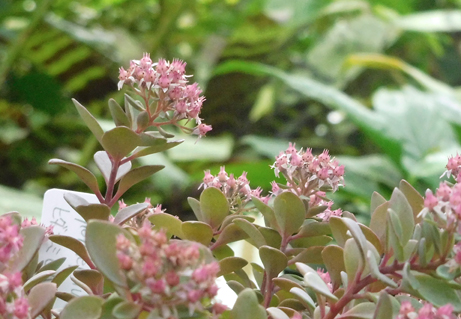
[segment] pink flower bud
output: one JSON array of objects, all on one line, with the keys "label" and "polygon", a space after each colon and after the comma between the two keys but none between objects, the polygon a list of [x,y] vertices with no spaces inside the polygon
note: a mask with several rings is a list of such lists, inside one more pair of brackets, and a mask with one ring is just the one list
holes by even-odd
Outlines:
[{"label": "pink flower bud", "polygon": [[220,172],[218,174],[218,179],[221,183],[225,183],[227,181],[228,177],[228,175],[226,171],[225,170],[225,166],[221,166],[220,168]]},{"label": "pink flower bud", "polygon": [[285,152],[287,154],[295,154],[296,152],[295,143],[291,144],[293,143],[289,142],[289,146]]},{"label": "pink flower bud", "polygon": [[445,183],[440,183],[440,185],[436,192],[436,196],[440,198],[441,198],[442,201],[449,201],[450,196],[452,191],[450,187]]},{"label": "pink flower bud", "polygon": [[126,208],[127,206],[128,205],[124,203],[123,199],[122,199],[118,201],[119,207],[119,211],[122,209]]},{"label": "pink flower bud", "polygon": [[199,301],[202,296],[202,292],[199,290],[192,290],[188,292],[187,297],[190,302],[194,303],[198,301]]},{"label": "pink flower bud", "polygon": [[24,319],[29,317],[29,307],[28,300],[24,297],[20,297],[14,301],[14,315],[19,319]]},{"label": "pink flower bud", "polygon": [[123,253],[117,253],[117,257],[119,261],[120,267],[124,270],[129,270],[131,269],[133,264],[133,260],[128,256]]},{"label": "pink flower bud", "polygon": [[162,279],[157,280],[153,278],[148,278],[146,281],[147,286],[149,287],[154,294],[162,294],[165,292],[166,286],[165,281]]},{"label": "pink flower bud", "polygon": [[150,68],[152,65],[152,61],[149,53],[144,53],[143,56],[144,57],[140,60],[140,64],[141,68],[146,69]]},{"label": "pink flower bud", "polygon": [[165,278],[168,285],[172,287],[177,286],[180,282],[180,278],[176,272],[172,270],[170,270],[170,271],[166,273]]},{"label": "pink flower bud", "polygon": [[322,153],[322,154],[319,155],[318,158],[321,163],[327,164],[330,160],[329,152],[326,148]]},{"label": "pink flower bud", "polygon": [[158,83],[158,84],[161,88],[166,89],[168,88],[170,84],[170,80],[169,80],[167,75],[165,74],[164,74],[159,78]]},{"label": "pink flower bud", "polygon": [[194,134],[198,134],[201,137],[205,136],[207,132],[211,131],[212,130],[212,126],[211,125],[207,125],[203,123],[201,124],[199,124],[195,131],[194,129]]}]

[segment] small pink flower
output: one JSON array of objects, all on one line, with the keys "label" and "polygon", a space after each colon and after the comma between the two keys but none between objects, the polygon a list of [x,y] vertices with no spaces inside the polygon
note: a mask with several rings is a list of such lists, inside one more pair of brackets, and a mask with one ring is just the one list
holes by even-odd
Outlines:
[{"label": "small pink flower", "polygon": [[228,177],[228,175],[226,171],[225,170],[225,166],[221,166],[220,169],[220,173],[219,171],[217,178],[218,176],[218,180],[222,183],[225,183],[227,181]]},{"label": "small pink flower", "polygon": [[167,272],[165,276],[166,281],[168,285],[172,287],[177,286],[180,282],[180,278],[176,272],[172,270],[168,272]]},{"label": "small pink flower", "polygon": [[119,212],[122,208],[123,209],[127,207],[127,204],[124,203],[123,199],[122,199],[118,201],[119,208]]},{"label": "small pink flower", "polygon": [[207,125],[203,123],[201,124],[199,124],[197,128],[193,131],[193,134],[199,135],[199,139],[200,138],[206,135],[206,133],[212,130],[212,126],[211,125]]},{"label": "small pink flower", "polygon": [[18,319],[22,319],[30,317],[29,316],[29,306],[28,301],[25,297],[21,297],[17,299],[16,299],[14,303],[14,314]]},{"label": "small pink flower", "polygon": [[146,281],[147,286],[151,289],[152,292],[158,294],[162,294],[165,292],[166,286],[165,281],[162,279],[157,280],[153,278],[150,278],[146,279]]},{"label": "small pink flower", "polygon": [[129,270],[132,268],[133,264],[133,260],[128,256],[123,253],[120,252],[116,254],[119,261],[120,267],[124,270]]},{"label": "small pink flower", "polygon": [[450,187],[444,182],[442,183],[440,183],[440,185],[436,192],[436,196],[442,200],[445,201],[449,201],[450,196],[452,191]]},{"label": "small pink flower", "polygon": [[202,296],[203,293],[199,290],[192,290],[188,292],[187,296],[189,301],[193,303],[199,301]]},{"label": "small pink flower", "polygon": [[129,240],[122,234],[118,234],[116,238],[116,248],[119,250],[124,250],[129,248],[131,244],[130,240]]},{"label": "small pink flower", "polygon": [[425,196],[424,205],[426,207],[430,210],[434,209],[438,204],[438,198],[433,195],[432,191],[428,189],[426,192]]}]

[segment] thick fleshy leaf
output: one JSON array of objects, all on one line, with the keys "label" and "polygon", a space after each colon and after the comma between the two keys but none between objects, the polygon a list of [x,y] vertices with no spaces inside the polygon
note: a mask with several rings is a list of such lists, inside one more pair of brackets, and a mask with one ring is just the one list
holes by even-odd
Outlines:
[{"label": "thick fleshy leaf", "polygon": [[314,246],[324,246],[331,242],[332,241],[332,237],[323,235],[321,236],[309,237],[305,238],[301,238],[292,240],[290,243],[294,248],[306,248]]},{"label": "thick fleshy leaf", "polygon": [[[164,151],[174,147],[184,142],[184,140],[175,140],[177,141],[172,141],[160,142],[154,145],[150,146],[144,146],[138,147],[134,150],[132,155],[131,155],[133,159],[152,154]],[[160,141],[162,139],[156,139]],[[154,144],[151,141],[150,144]]]},{"label": "thick fleshy leaf", "polygon": [[374,311],[373,318],[378,319],[392,319],[393,317],[393,313],[388,310],[392,309],[392,302],[388,293],[384,291],[380,291],[380,295]]},{"label": "thick fleshy leaf", "polygon": [[131,127],[131,124],[127,116],[122,108],[115,100],[111,98],[108,103],[110,112],[116,126],[125,126],[129,128]]},{"label": "thick fleshy leaf", "polygon": [[9,263],[8,271],[11,273],[22,271],[24,267],[26,267],[35,255],[41,244],[45,235],[45,229],[39,226],[31,226],[20,230],[20,234],[24,237],[23,242],[23,246],[18,253],[13,256]]},{"label": "thick fleshy leaf", "polygon": [[347,233],[349,231],[348,230],[347,226],[343,223],[341,218],[330,218],[329,223],[331,228],[332,234],[339,246],[344,247],[345,243],[351,236]]},{"label": "thick fleshy leaf", "polygon": [[386,236],[387,232],[386,227],[383,226],[386,225],[387,219],[387,211],[389,207],[389,202],[385,202],[377,207],[373,212],[371,217],[370,224],[370,228],[378,237],[379,238],[382,245],[384,248],[386,245]]},{"label": "thick fleshy leaf", "polygon": [[245,288],[245,286],[239,282],[235,280],[228,280],[226,275],[227,284],[237,295],[241,293]]},{"label": "thick fleshy leaf", "polygon": [[104,301],[102,298],[94,296],[84,296],[72,299],[64,308],[60,314],[60,319],[80,319],[84,318],[87,319],[99,319],[102,312],[102,305]]},{"label": "thick fleshy leaf", "polygon": [[296,279],[291,275],[285,274],[280,277],[276,278],[273,279],[274,284],[275,284],[282,289],[289,292],[292,288],[297,287],[301,289],[303,289],[302,285],[303,285],[302,281]]},{"label": "thick fleshy leaf", "polygon": [[307,287],[309,287],[317,293],[318,293],[334,301],[337,301],[338,299],[336,296],[331,293],[327,285],[324,281],[317,273],[309,272],[304,275],[304,282]]},{"label": "thick fleshy leaf", "polygon": [[197,221],[186,221],[182,223],[181,230],[185,239],[198,242],[206,246],[209,245],[213,236],[213,231],[209,225],[205,223]]},{"label": "thick fleshy leaf", "polygon": [[311,237],[323,235],[327,235],[332,233],[331,230],[329,223],[325,222],[320,222],[313,220],[306,220],[298,233],[296,237]]},{"label": "thick fleshy leaf", "polygon": [[92,173],[87,169],[81,166],[74,163],[68,162],[58,159],[53,159],[48,162],[48,164],[53,164],[59,165],[68,169],[72,171],[90,188],[92,192],[96,194],[100,194],[99,187],[97,180],[93,173]]},{"label": "thick fleshy leaf", "polygon": [[67,277],[72,274],[73,271],[79,267],[77,266],[71,266],[66,268],[65,268],[57,273],[55,277],[53,278],[51,282],[55,283],[57,286],[58,287],[62,284]]},{"label": "thick fleshy leaf", "polygon": [[329,219],[340,219],[347,227],[352,235],[352,236],[356,241],[361,252],[363,260],[365,260],[366,253],[367,249],[367,241],[358,223],[348,218],[344,218],[332,217]]},{"label": "thick fleshy leaf", "polygon": [[285,254],[279,250],[275,248],[268,246],[261,246],[259,249],[259,255],[266,271],[267,275],[270,279],[277,277],[279,273],[283,271],[287,266],[288,260]]},{"label": "thick fleshy leaf", "polygon": [[379,256],[374,256],[373,252],[370,249],[367,253],[367,256],[366,256],[371,275],[385,284],[391,287],[396,288],[398,287],[397,283],[396,283],[391,279],[383,274],[379,271],[378,263],[377,258],[379,261]]},{"label": "thick fleshy leaf", "polygon": [[400,239],[400,243],[404,246],[412,236],[414,231],[415,221],[414,219],[413,210],[405,196],[398,188],[395,188],[392,194],[391,198],[389,202],[389,209],[392,209],[397,215],[400,221],[402,229],[402,235]]},{"label": "thick fleshy leaf", "polygon": [[221,224],[229,212],[229,205],[227,200],[224,194],[218,189],[213,187],[209,187],[202,192],[200,196],[200,205],[203,219],[206,223],[210,225],[212,229],[217,229]]},{"label": "thick fleshy leaf", "polygon": [[363,302],[356,305],[344,313],[337,317],[339,319],[372,319],[375,311],[376,306],[377,305],[371,302]]},{"label": "thick fleshy leaf", "polygon": [[302,251],[293,258],[290,260],[290,264],[297,262],[305,263],[322,264],[323,262],[322,256],[322,252],[325,247],[323,246],[314,246],[302,250]]},{"label": "thick fleshy leaf", "polygon": [[69,205],[87,222],[91,219],[109,220],[110,213],[110,209],[107,205],[103,204],[91,204],[81,197],[73,193],[69,192],[64,194],[64,198]]},{"label": "thick fleshy leaf", "polygon": [[73,251],[92,268],[94,268],[95,267],[91,260],[89,256],[86,248],[84,244],[78,240],[74,238],[69,236],[59,235],[53,235],[49,237],[50,240],[57,244],[67,248]]},{"label": "thick fleshy leaf", "polygon": [[190,197],[188,197],[188,202],[194,213],[198,221],[202,221],[203,222],[205,221],[201,210],[200,203],[197,199]]},{"label": "thick fleshy leaf", "polygon": [[75,99],[71,99],[74,104],[79,114],[80,115],[87,126],[99,142],[102,144],[102,137],[104,133],[104,132],[99,124],[91,113],[82,105],[77,101]]},{"label": "thick fleshy leaf", "polygon": [[275,198],[274,203],[274,211],[278,226],[279,226],[281,231],[286,235],[291,235],[297,232],[302,225],[304,221],[305,217],[305,209],[304,205],[302,201],[299,197],[294,194],[290,192],[283,192]]},{"label": "thick fleshy leaf", "polygon": [[229,243],[248,238],[248,235],[238,226],[232,223],[231,223],[223,229],[222,233],[219,236],[216,241],[213,245],[213,249]]},{"label": "thick fleshy leaf", "polygon": [[116,197],[120,197],[129,189],[134,185],[147,178],[165,167],[162,165],[146,165],[148,166],[143,166],[133,169],[122,177],[117,190]]},{"label": "thick fleshy leaf", "polygon": [[238,226],[244,231],[245,231],[252,240],[256,247],[258,248],[267,244],[264,237],[256,227],[251,223],[243,219],[238,219],[238,218],[233,221],[237,226]]},{"label": "thick fleshy leaf", "polygon": [[373,192],[371,199],[370,209],[372,215],[374,211],[375,211],[377,207],[387,202],[386,200],[383,196],[376,192]]},{"label": "thick fleshy leaf", "polygon": [[253,262],[251,263],[252,273],[256,282],[259,287],[262,287],[263,283],[264,275],[264,268],[259,265],[259,264]]},{"label": "thick fleshy leaf", "polygon": [[278,308],[274,307],[270,307],[266,309],[266,310],[273,319],[290,319],[290,317],[283,311]]},{"label": "thick fleshy leaf", "polygon": [[31,319],[37,317],[48,305],[48,304],[54,300],[57,289],[57,285],[54,283],[50,283],[41,283],[32,288],[27,298],[29,303]]},{"label": "thick fleshy leaf", "polygon": [[454,311],[457,312],[461,311],[461,301],[455,289],[452,288],[446,284],[446,281],[438,279],[428,275],[420,273],[415,273],[414,276],[418,283],[417,291],[423,298],[437,307],[440,307],[449,303],[454,307]]},{"label": "thick fleshy leaf", "polygon": [[263,235],[268,246],[270,246],[276,248],[280,248],[281,244],[281,240],[282,240],[280,235],[275,229],[259,226],[258,228],[259,232]]},{"label": "thick fleshy leaf", "polygon": [[424,207],[424,199],[416,189],[410,184],[406,181],[402,179],[399,185],[399,188],[406,198],[412,209],[415,222],[418,223],[421,221],[422,217],[418,215]]},{"label": "thick fleshy leaf", "polygon": [[294,287],[290,289],[290,292],[307,308],[309,308],[314,309],[316,305],[312,298],[309,295],[304,289],[301,289],[297,287]]},{"label": "thick fleshy leaf", "polygon": [[142,305],[141,304],[137,304],[133,302],[127,301],[123,301],[119,303],[113,308],[112,315],[118,319],[133,319],[137,317],[139,313],[142,309]]},{"label": "thick fleshy leaf", "polygon": [[52,261],[46,264],[41,266],[38,271],[39,272],[41,272],[47,270],[53,270],[57,271],[58,268],[65,262],[66,258],[64,257]]},{"label": "thick fleshy leaf", "polygon": [[364,259],[362,256],[361,252],[355,239],[351,238],[346,241],[346,243],[344,246],[344,262],[345,268],[347,275],[352,281],[357,272],[364,264]]},{"label": "thick fleshy leaf", "polygon": [[332,281],[334,287],[339,287],[341,284],[341,272],[346,270],[344,263],[344,253],[342,248],[334,245],[330,245],[323,249],[322,254],[323,262],[329,274]]},{"label": "thick fleshy leaf", "polygon": [[27,292],[32,288],[41,282],[42,282],[52,275],[56,273],[56,271],[54,270],[46,270],[36,274],[24,283],[23,288],[25,292]]},{"label": "thick fleshy leaf", "polygon": [[141,144],[141,140],[139,136],[135,132],[128,128],[123,126],[120,126],[108,131],[103,134],[101,139],[101,143],[105,151],[116,161],[118,161],[125,157],[138,146]]},{"label": "thick fleshy leaf", "polygon": [[229,224],[233,222],[233,220],[238,218],[240,219],[244,219],[249,222],[252,223],[254,223],[255,219],[254,217],[242,215],[228,215],[224,220],[222,223],[220,228],[223,229]]},{"label": "thick fleshy leaf", "polygon": [[120,297],[116,294],[112,294],[109,298],[105,300],[102,306],[102,313],[100,319],[116,319],[112,314],[112,312],[115,306],[124,301],[124,299]]},{"label": "thick fleshy leaf", "polygon": [[244,259],[239,257],[228,257],[219,261],[220,270],[218,274],[217,273],[217,277],[231,273],[246,266],[249,262]]},{"label": "thick fleshy leaf", "polygon": [[392,209],[388,209],[386,229],[387,229],[387,245],[388,249],[392,248],[395,256],[398,261],[404,261],[403,247],[401,243],[402,237],[402,227],[399,219],[396,213]]},{"label": "thick fleshy leaf", "polygon": [[266,226],[271,228],[278,229],[278,226],[277,221],[275,217],[275,214],[272,208],[262,202],[262,201],[255,197],[252,197],[252,201],[255,206],[261,213],[263,215],[266,222]]},{"label": "thick fleshy leaf", "polygon": [[267,319],[266,311],[259,303],[256,294],[252,289],[246,288],[238,295],[237,299],[233,308],[231,312],[231,319]]},{"label": "thick fleshy leaf", "polygon": [[147,203],[137,203],[139,204],[134,204],[126,207],[117,212],[113,222],[116,224],[121,225],[133,217],[145,211],[149,206]]},{"label": "thick fleshy leaf", "polygon": [[233,257],[235,254],[233,250],[227,245],[223,245],[213,249],[213,253],[214,257],[218,260],[221,260],[227,257]]},{"label": "thick fleshy leaf", "polygon": [[91,270],[85,269],[83,270],[78,270],[74,271],[73,276],[80,281],[87,285],[91,290],[93,294],[98,295],[102,295],[104,286],[104,279],[100,272],[96,270]]},{"label": "thick fleshy leaf", "polygon": [[154,225],[154,229],[158,230],[165,229],[168,233],[183,239],[184,236],[182,232],[182,224],[181,220],[172,215],[165,213],[156,213],[148,217],[149,221]]},{"label": "thick fleshy leaf", "polygon": [[379,239],[375,233],[369,228],[366,226],[362,224],[358,224],[366,239],[369,242],[376,248],[380,255],[381,254],[383,253],[383,247]]},{"label": "thick fleshy leaf", "polygon": [[[110,178],[110,176],[112,168],[112,164],[108,156],[106,151],[99,151],[95,153],[93,157],[96,164],[98,168],[102,174],[107,184]],[[129,172],[132,166],[131,161],[129,161],[119,166],[116,177],[115,182],[116,182],[123,176],[128,172]]]},{"label": "thick fleshy leaf", "polygon": [[126,236],[128,233],[118,226],[112,223],[96,220],[90,220],[87,226],[85,242],[88,252],[98,269],[111,281],[115,284],[122,287],[127,287],[126,280],[120,269],[118,259],[116,256],[116,238],[119,234],[123,234]]}]

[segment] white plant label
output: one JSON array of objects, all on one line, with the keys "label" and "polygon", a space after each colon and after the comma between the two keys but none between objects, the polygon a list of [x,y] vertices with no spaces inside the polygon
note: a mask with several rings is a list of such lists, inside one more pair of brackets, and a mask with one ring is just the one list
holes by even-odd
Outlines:
[{"label": "white plant label", "polygon": [[[85,240],[86,221],[68,204],[64,198],[64,194],[68,193],[72,193],[81,197],[90,203],[99,203],[97,197],[93,194],[69,191],[60,189],[50,189],[45,193],[44,198],[41,219],[41,223],[47,226],[53,225],[53,230],[55,235],[64,235],[72,237],[82,242]],[[62,246],[55,244],[50,240],[46,240],[42,245],[39,252],[39,260],[46,264],[54,260],[65,257],[65,261],[58,271],[68,267],[77,265],[81,269],[89,269],[88,265],[78,256],[72,251]],[[87,294],[81,288],[71,281],[70,276],[61,284],[58,290],[63,292],[67,292],[79,296]],[[54,306],[61,309],[66,303],[58,298]]]}]

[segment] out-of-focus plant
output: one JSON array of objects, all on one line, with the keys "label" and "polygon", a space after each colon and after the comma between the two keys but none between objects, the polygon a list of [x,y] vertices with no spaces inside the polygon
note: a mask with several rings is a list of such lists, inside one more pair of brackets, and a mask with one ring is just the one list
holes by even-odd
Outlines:
[{"label": "out-of-focus plant", "polygon": [[[34,220],[21,221],[15,212],[0,217],[0,263],[1,269],[0,314],[5,318],[100,318],[262,318],[286,319],[291,318],[331,319],[336,318],[418,318],[451,319],[461,312],[460,277],[461,155],[450,157],[445,174],[455,182],[443,181],[436,191],[427,190],[424,197],[403,179],[388,200],[375,191],[371,199],[371,219],[369,227],[358,221],[353,213],[337,208],[328,195],[344,186],[347,168],[325,150],[316,156],[310,148],[300,149],[293,143],[277,155],[272,167],[279,182],[273,180],[271,193],[263,196],[261,187],[250,188],[251,171],[236,178],[222,166],[216,176],[205,170],[199,199],[189,198],[188,202],[198,221],[183,221],[166,212],[160,204],[154,207],[149,200],[128,206],[121,198],[129,188],[163,168],[158,165],[143,165],[133,168],[130,162],[137,158],[171,149],[182,142],[174,139],[175,129],[203,137],[211,129],[199,116],[204,99],[197,84],[188,84],[184,62],[177,60],[152,62],[147,53],[141,60],[132,60],[128,69],[119,68],[119,89],[130,85],[134,96],[126,94],[123,108],[113,100],[109,100],[109,109],[116,127],[105,132],[86,108],[74,100],[78,112],[103,149],[94,153],[94,160],[106,182],[105,193],[101,190],[96,178],[91,171],[75,163],[54,159],[49,163],[62,166],[75,173],[97,197],[99,203],[91,204],[78,195],[69,193],[63,197],[87,223],[84,243],[68,236],[54,235]],[[59,259],[46,264],[38,263],[37,251],[43,240],[50,240],[72,250],[85,261],[90,269],[77,271],[75,266],[56,272],[64,260]],[[250,262],[235,255],[229,244],[244,239],[258,250],[261,264],[250,261],[254,280],[242,269]],[[214,299],[218,289],[214,281],[221,275],[239,296],[231,310]],[[56,289],[70,274],[73,281],[89,295],[80,297]],[[62,310],[52,308],[56,297],[68,302]],[[110,208],[119,202],[119,211],[112,217]],[[263,216],[263,223],[255,223],[255,214]],[[282,79],[292,78],[271,70]],[[51,283],[41,283],[51,276]],[[345,105],[354,104],[347,99]]]}]

